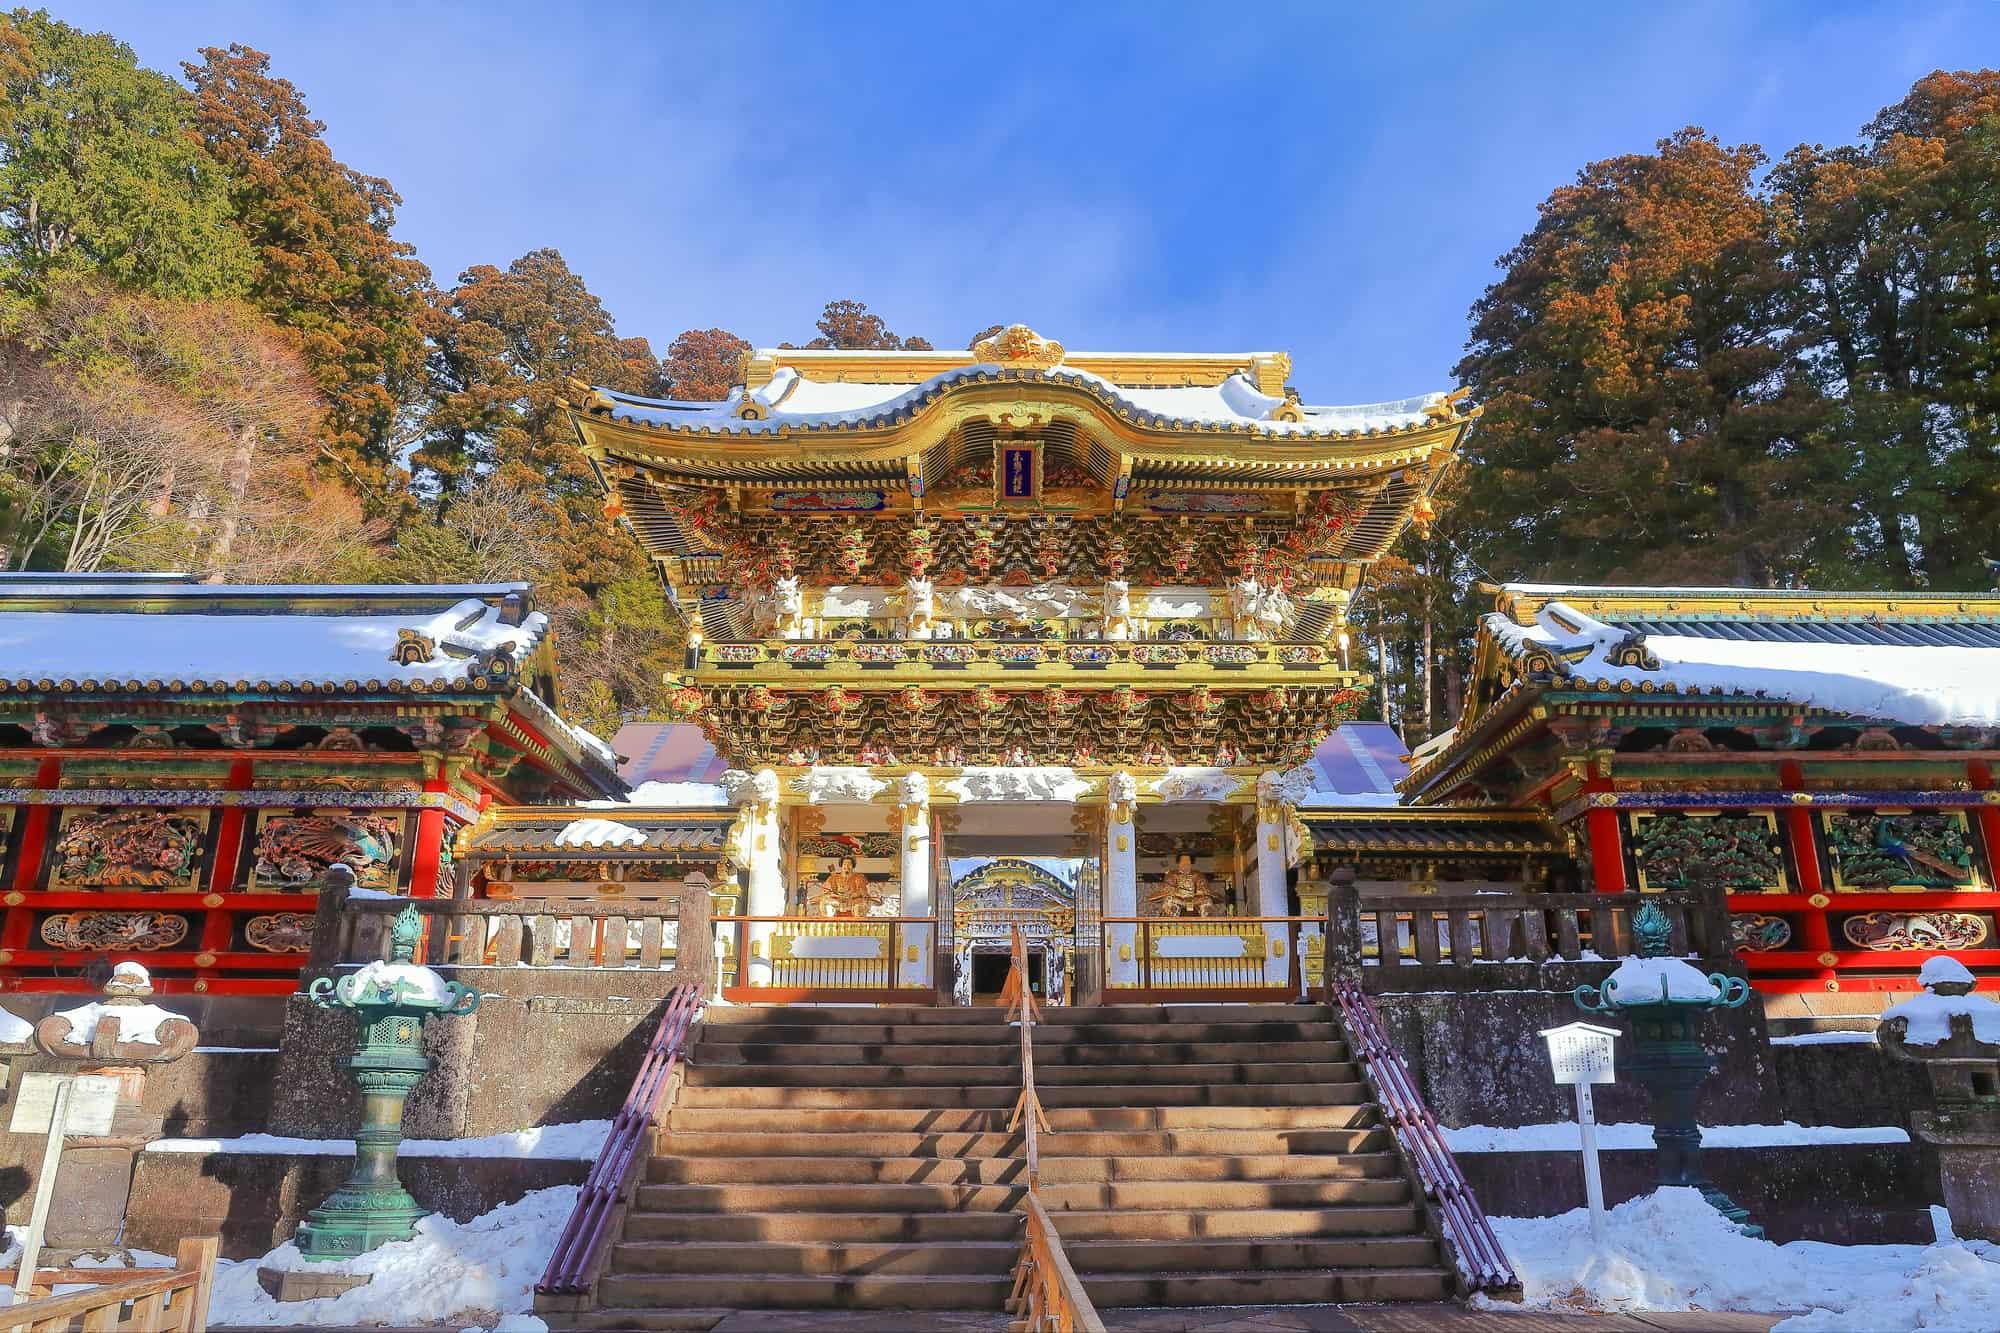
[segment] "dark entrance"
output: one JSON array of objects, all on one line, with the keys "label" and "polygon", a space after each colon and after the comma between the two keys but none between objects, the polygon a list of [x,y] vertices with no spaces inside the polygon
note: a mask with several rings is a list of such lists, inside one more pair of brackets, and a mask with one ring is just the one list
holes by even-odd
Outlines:
[{"label": "dark entrance", "polygon": [[[979,952],[972,956],[973,983],[972,990],[975,999],[995,1000],[1004,989],[1010,966],[1010,957],[1004,952]],[[1044,956],[1038,951],[1030,951],[1028,957],[1029,986],[1035,995],[1044,995]]]}]

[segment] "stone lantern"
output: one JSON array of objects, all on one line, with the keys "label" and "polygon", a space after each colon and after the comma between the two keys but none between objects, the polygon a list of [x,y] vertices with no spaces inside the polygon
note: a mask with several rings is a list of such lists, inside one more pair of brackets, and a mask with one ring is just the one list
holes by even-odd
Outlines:
[{"label": "stone lantern", "polygon": [[1883,1011],[1876,1033],[1877,1044],[1893,1058],[1922,1065],[1933,1084],[1934,1109],[1912,1114],[1912,1132],[1937,1151],[1944,1200],[1958,1234],[2000,1243],[2000,1003],[1973,993],[1976,978],[1954,958],[1941,954],[1926,961],[1918,976],[1925,993]]},{"label": "stone lantern", "polygon": [[1630,1020],[1633,1052],[1621,1067],[1647,1089],[1652,1107],[1658,1185],[1692,1187],[1748,1235],[1762,1236],[1762,1228],[1748,1224],[1748,1212],[1708,1181],[1700,1166],[1701,1136],[1696,1110],[1699,1089],[1711,1071],[1710,1059],[1698,1036],[1702,1016],[1715,1009],[1741,1007],[1751,994],[1746,981],[1718,973],[1705,975],[1681,959],[1668,957],[1672,925],[1658,906],[1648,900],[1634,915],[1632,924],[1639,956],[1623,960],[1601,987],[1578,986],[1573,994],[1575,1004],[1587,1011]]},{"label": "stone lantern", "polygon": [[396,1168],[407,1095],[434,1063],[423,1051],[423,1029],[435,1016],[471,1014],[478,1006],[480,994],[411,961],[423,922],[413,906],[404,908],[391,930],[391,960],[372,962],[338,981],[324,976],[313,981],[307,993],[316,1006],[351,1010],[357,1023],[356,1052],[345,1061],[363,1094],[362,1123],[356,1135],[356,1161],[348,1180],[309,1214],[295,1236],[304,1259],[328,1261],[347,1258],[413,1235],[415,1222],[426,1213],[401,1185]]},{"label": "stone lantern", "polygon": [[122,1231],[137,1154],[163,1131],[162,1118],[145,1112],[143,1101],[148,1069],[180,1060],[193,1050],[200,1036],[191,1020],[150,1003],[154,991],[148,972],[136,962],[121,962],[102,989],[103,999],[44,1017],[33,1032],[41,1052],[67,1066],[64,1072],[116,1078],[119,1090],[110,1133],[102,1136],[71,1136],[63,1148],[59,1169],[60,1188],[48,1218],[47,1241],[54,1248],[93,1248],[117,1244]]}]

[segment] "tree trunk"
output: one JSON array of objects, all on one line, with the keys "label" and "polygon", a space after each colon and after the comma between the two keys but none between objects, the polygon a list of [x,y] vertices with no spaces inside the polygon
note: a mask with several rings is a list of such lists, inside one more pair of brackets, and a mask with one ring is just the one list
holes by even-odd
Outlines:
[{"label": "tree trunk", "polygon": [[1390,668],[1386,640],[1378,628],[1374,637],[1380,713],[1384,723],[1391,722],[1389,684],[1389,672]]},{"label": "tree trunk", "polygon": [[227,498],[222,510],[211,555],[211,568],[205,581],[216,584],[224,581],[226,568],[238,534],[255,451],[255,433],[248,425],[238,428],[227,480]]}]

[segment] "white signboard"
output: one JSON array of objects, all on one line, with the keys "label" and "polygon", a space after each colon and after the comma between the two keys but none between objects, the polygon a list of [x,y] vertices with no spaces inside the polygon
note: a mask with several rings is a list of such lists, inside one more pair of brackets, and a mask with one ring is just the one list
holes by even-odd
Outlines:
[{"label": "white signboard", "polygon": [[1540,1031],[1548,1047],[1555,1083],[1574,1086],[1588,1205],[1593,1239],[1600,1248],[1605,1244],[1604,1204],[1596,1140],[1592,1085],[1615,1083],[1613,1056],[1616,1030],[1580,1021]]},{"label": "white signboard", "polygon": [[9,1133],[47,1134],[50,1130],[59,1088],[66,1083],[71,1084],[63,1133],[68,1135],[101,1136],[110,1134],[117,1100],[118,1080],[112,1077],[91,1075],[71,1076],[49,1073],[30,1073],[22,1078],[14,1101]]},{"label": "white signboard", "polygon": [[1614,1046],[1617,1030],[1580,1021],[1540,1031],[1547,1044],[1555,1082],[1560,1085],[1606,1084],[1615,1082],[1614,1063]]}]

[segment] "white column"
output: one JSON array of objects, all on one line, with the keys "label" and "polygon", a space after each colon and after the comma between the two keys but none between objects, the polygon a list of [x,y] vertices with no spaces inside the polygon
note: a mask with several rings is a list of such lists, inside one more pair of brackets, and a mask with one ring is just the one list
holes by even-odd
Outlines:
[{"label": "white column", "polygon": [[[900,915],[906,917],[932,917],[934,913],[929,807],[930,791],[928,778],[920,772],[912,772],[900,780],[898,814],[900,861]],[[897,966],[902,985],[921,987],[932,985],[935,926],[905,925],[898,940],[901,956]]]},{"label": "white column", "polygon": [[[736,856],[747,872],[745,916],[781,916],[786,913],[785,888],[781,872],[779,787],[775,772],[765,768],[736,790],[739,807]],[[769,960],[769,942],[775,927],[769,923],[751,926],[748,932],[748,956],[741,963],[744,984],[771,985],[772,975]]]},{"label": "white column", "polygon": [[[1136,864],[1136,781],[1124,770],[1116,770],[1108,778],[1109,805],[1105,827],[1103,890],[1105,917],[1129,917],[1138,915]],[[1107,986],[1135,986],[1139,979],[1139,964],[1135,956],[1137,928],[1131,924],[1106,926],[1108,967]]]},{"label": "white column", "polygon": [[[1271,774],[1261,781],[1257,809],[1257,914],[1268,918],[1288,915],[1286,835],[1287,808],[1282,801],[1266,799],[1266,793],[1279,775]],[[1265,977],[1267,984],[1282,985],[1288,978],[1290,950],[1293,946],[1288,928],[1280,924],[1266,926]]]}]

